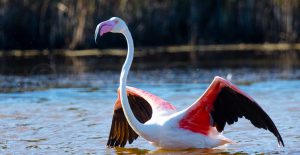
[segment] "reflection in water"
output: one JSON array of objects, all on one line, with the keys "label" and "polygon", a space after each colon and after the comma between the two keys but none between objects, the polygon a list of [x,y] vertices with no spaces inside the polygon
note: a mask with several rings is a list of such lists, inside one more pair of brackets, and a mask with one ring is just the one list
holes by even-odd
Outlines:
[{"label": "reflection in water", "polygon": [[[233,81],[237,84],[245,85],[249,85],[255,82],[276,79],[300,79],[300,70],[292,70],[287,74],[284,70],[274,69],[255,69],[244,68],[240,69],[175,69],[157,70],[141,71],[139,70],[130,72],[128,82],[130,84],[152,84],[159,83],[163,85],[167,83],[195,83],[195,84],[211,82],[214,76],[218,75]],[[82,91],[97,91],[101,87],[106,87],[107,84],[118,84],[120,72],[118,71],[103,71],[98,73],[72,74],[59,74],[37,75],[34,74],[29,76],[0,76],[0,92],[17,92],[43,90],[51,88],[88,88]]]},{"label": "reflection in water", "polygon": [[[166,150],[162,149],[152,150],[154,151],[144,149],[132,148],[121,148],[117,147],[115,148],[114,149],[116,154],[152,154],[169,155],[169,154],[176,155],[189,154],[193,155],[200,154],[225,154],[223,155],[229,154],[233,154],[229,152],[227,152],[227,149],[193,149],[175,150]],[[233,153],[235,154],[245,154],[247,153],[238,152]]]},{"label": "reflection in water", "polygon": [[[178,109],[182,109],[194,102],[206,89],[215,74],[225,77],[228,73],[232,74],[232,82],[237,84],[243,90],[249,93],[267,112],[277,126],[286,144],[285,148],[277,147],[277,142],[275,137],[267,131],[255,128],[248,120],[240,119],[238,123],[231,126],[226,126],[224,133],[228,138],[232,139],[237,143],[212,149],[193,149],[172,151],[168,150],[158,150],[140,137],[131,145],[125,145],[129,148],[105,148],[110,127],[113,105],[117,96],[116,91],[118,84],[118,72],[106,72],[67,77],[43,77],[39,78],[33,77],[0,77],[1,84],[0,103],[0,154],[242,154],[246,153],[255,154],[265,153],[270,154],[300,154],[299,148],[300,144],[300,128],[297,122],[300,118],[299,108],[300,98],[300,82],[297,70],[294,77],[283,79],[278,72],[262,74],[262,70],[251,71],[244,69],[236,70],[207,70],[187,71],[178,70],[148,71],[136,71],[129,75],[129,84],[156,94],[161,94],[160,96],[174,104]],[[33,88],[18,92],[19,85],[13,85],[21,81],[26,84],[26,88]],[[45,87],[41,81],[46,82]],[[13,91],[3,90],[8,88]],[[40,87],[44,89],[35,89]]]},{"label": "reflection in water", "polygon": [[151,151],[146,149],[132,148],[126,148],[114,147],[116,148],[112,148],[110,149],[114,149],[116,154],[150,154]]}]

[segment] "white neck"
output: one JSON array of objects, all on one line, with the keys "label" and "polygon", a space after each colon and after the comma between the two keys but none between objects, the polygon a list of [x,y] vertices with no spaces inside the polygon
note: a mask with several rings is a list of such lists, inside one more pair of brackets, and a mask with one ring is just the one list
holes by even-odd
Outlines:
[{"label": "white neck", "polygon": [[143,128],[144,124],[140,123],[136,118],[133,113],[129,104],[126,92],[126,83],[129,70],[133,60],[134,53],[134,49],[133,40],[131,34],[127,28],[122,33],[125,37],[127,41],[128,50],[126,59],[123,65],[120,78],[120,96],[121,102],[125,116],[129,124],[133,129],[134,131],[140,135],[143,133]]}]

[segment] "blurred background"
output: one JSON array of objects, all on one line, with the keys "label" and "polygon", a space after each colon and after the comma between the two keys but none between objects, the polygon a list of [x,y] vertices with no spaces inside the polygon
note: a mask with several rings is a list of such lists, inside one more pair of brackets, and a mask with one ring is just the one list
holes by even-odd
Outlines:
[{"label": "blurred background", "polygon": [[[160,0],[149,1],[133,0],[93,0],[89,1],[79,0],[47,0],[43,1],[31,0],[1,0],[1,41],[0,48],[4,50],[19,49],[25,50],[30,49],[90,49],[96,47],[93,38],[95,27],[98,23],[113,16],[117,16],[122,18],[127,22],[134,37],[136,46],[157,46],[193,44],[222,44],[245,43],[260,43],[299,42],[300,16],[300,2],[296,0],[280,0],[262,1],[248,0],[244,1],[232,0],[225,1],[217,0],[207,0],[203,1],[191,0],[164,1]],[[117,38],[110,38],[105,43],[105,47],[117,47],[125,44]]]},{"label": "blurred background", "polygon": [[148,1],[134,0],[92,0],[88,1],[82,0],[0,0],[0,40],[1,62],[0,73],[7,74],[28,74],[38,64],[51,64],[51,68],[57,71],[67,71],[74,72],[74,65],[76,72],[94,71],[100,69],[119,69],[125,55],[126,43],[123,37],[117,34],[111,34],[103,36],[96,45],[94,39],[94,31],[97,24],[114,16],[122,17],[128,24],[133,36],[138,55],[133,66],[134,69],[157,68],[153,61],[162,62],[158,66],[171,67],[236,67],[270,66],[290,68],[299,65],[299,50],[300,32],[300,0],[272,0],[268,1],[250,0],[241,1],[235,0],[206,0],[202,1],[190,0],[163,1],[159,0]]}]

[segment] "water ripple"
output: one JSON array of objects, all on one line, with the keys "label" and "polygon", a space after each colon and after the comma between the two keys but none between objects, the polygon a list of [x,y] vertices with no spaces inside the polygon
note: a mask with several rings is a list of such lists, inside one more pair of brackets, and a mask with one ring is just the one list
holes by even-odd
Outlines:
[{"label": "water ripple", "polygon": [[[300,117],[300,83],[298,71],[292,71],[295,76],[285,77],[279,72],[264,71],[263,69],[250,72],[246,69],[232,70],[224,70],[201,70],[193,71],[189,70],[137,71],[131,73],[129,77],[130,85],[152,92],[171,102],[180,109],[184,108],[194,102],[205,90],[214,76],[218,74],[225,77],[228,73],[232,74],[232,81],[249,94],[263,107],[275,122],[286,144],[285,148],[277,147],[276,139],[270,132],[253,127],[249,121],[242,119],[237,123],[231,126],[226,126],[224,134],[238,143],[213,149],[193,149],[177,151],[163,150],[157,150],[141,138],[125,148],[106,148],[106,143],[110,127],[113,104],[117,96],[116,91],[118,84],[118,72],[107,72],[68,77],[27,77],[23,80],[23,84],[29,84],[22,91],[18,85],[12,86],[16,82],[21,82],[22,77],[11,77],[0,76],[0,80],[3,86],[0,95],[0,154],[100,154],[222,154],[296,154],[300,153],[299,121]],[[35,86],[44,88],[36,90]],[[4,83],[10,80],[10,84]],[[46,81],[45,85],[41,83]]]}]

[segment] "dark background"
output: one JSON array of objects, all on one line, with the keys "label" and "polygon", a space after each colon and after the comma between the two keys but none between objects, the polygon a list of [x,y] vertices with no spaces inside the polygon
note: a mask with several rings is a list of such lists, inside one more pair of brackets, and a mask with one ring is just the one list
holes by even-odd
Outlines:
[{"label": "dark background", "polygon": [[120,36],[116,34],[103,37],[99,44],[94,44],[94,32],[96,25],[100,22],[113,16],[117,16],[123,18],[127,22],[135,40],[135,45],[140,47],[149,46],[179,45],[186,44],[198,45],[215,44],[256,43],[274,43],[285,42],[290,43],[299,42],[300,24],[300,1],[296,0],[271,0],[267,1],[255,0],[155,0],[45,0],[0,0],[0,50],[24,49],[79,49],[102,48],[125,47],[125,43]]}]

